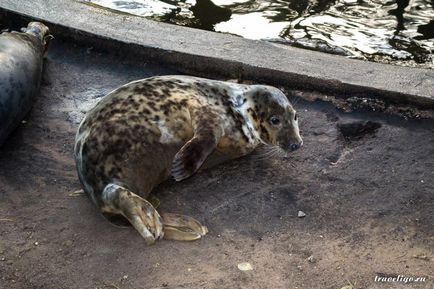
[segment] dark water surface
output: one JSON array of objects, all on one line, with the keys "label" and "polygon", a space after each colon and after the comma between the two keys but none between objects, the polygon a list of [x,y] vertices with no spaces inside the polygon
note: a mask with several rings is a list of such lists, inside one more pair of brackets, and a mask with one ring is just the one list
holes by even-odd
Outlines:
[{"label": "dark water surface", "polygon": [[89,2],[124,12],[142,16],[163,22],[238,35],[250,39],[263,39],[326,52],[344,55],[354,58],[401,65],[434,68],[434,0],[264,0],[205,0],[162,0],[90,0]]}]

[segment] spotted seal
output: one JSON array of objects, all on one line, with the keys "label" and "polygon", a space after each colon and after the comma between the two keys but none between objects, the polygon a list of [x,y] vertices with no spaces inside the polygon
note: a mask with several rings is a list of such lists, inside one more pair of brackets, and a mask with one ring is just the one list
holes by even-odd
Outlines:
[{"label": "spotted seal", "polygon": [[74,152],[78,175],[84,190],[103,213],[121,215],[129,221],[148,243],[152,243],[164,236],[170,239],[192,240],[197,239],[206,234],[206,229],[195,220],[189,217],[170,214],[159,214],[147,199],[153,188],[172,175],[177,182],[192,176],[200,167],[213,165],[248,154],[260,144],[270,144],[278,147],[285,151],[292,151],[299,148],[303,143],[299,132],[297,114],[282,91],[274,87],[261,85],[246,85],[187,76],[159,76],[131,82],[106,95],[94,108],[90,110],[82,121],[77,132]]},{"label": "spotted seal", "polygon": [[52,38],[47,27],[43,24],[38,22],[30,22],[27,27],[22,29],[23,33],[17,32],[5,32],[0,35],[0,138],[0,146],[7,137],[18,125],[31,108],[32,102],[39,88],[42,72],[43,58],[47,50],[48,40]]}]

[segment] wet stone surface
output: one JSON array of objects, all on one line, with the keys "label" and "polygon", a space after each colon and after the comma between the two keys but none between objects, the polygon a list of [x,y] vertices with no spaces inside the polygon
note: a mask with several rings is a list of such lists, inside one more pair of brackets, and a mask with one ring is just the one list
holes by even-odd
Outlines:
[{"label": "wet stone surface", "polygon": [[[73,144],[76,128],[84,112],[101,96],[120,85],[134,79],[176,72],[100,54],[90,48],[54,42],[47,61],[41,93],[27,119],[0,151],[0,288],[281,288],[341,288],[351,283],[357,288],[386,288],[373,282],[376,274],[391,275],[434,276],[434,223],[434,121],[407,119],[375,113],[342,113],[329,104],[292,98],[299,113],[305,146],[287,158],[270,155],[263,148],[250,156],[204,171],[181,183],[168,181],[153,192],[161,201],[160,210],[193,216],[208,226],[210,233],[200,241],[189,243],[162,241],[150,247],[146,246],[139,234],[130,228],[122,229],[113,226],[101,216],[86,197],[72,193],[80,188],[72,157]],[[432,277],[425,284],[404,286],[406,288],[433,288]],[[253,270],[241,271],[236,265],[249,262]],[[300,210],[306,214],[302,219],[297,216]],[[314,262],[308,261],[314,255]]]}]

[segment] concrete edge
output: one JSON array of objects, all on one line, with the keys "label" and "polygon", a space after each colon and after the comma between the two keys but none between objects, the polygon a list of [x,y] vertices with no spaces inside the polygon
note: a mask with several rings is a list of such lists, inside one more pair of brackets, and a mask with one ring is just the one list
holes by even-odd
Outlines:
[{"label": "concrete edge", "polygon": [[[153,45],[145,45],[141,43],[94,33],[64,25],[53,21],[13,11],[0,7],[0,20],[5,19],[10,23],[23,26],[29,21],[34,20],[41,21],[47,24],[58,39],[73,40],[79,44],[92,46],[99,50],[115,53],[121,51],[123,57],[132,58],[145,62],[149,62],[161,64],[174,68],[181,72],[199,76],[237,78],[284,86],[292,89],[313,90],[325,93],[330,93],[341,98],[346,98],[355,96],[381,99],[390,104],[409,105],[424,109],[434,109],[434,98],[408,92],[396,91],[365,85],[356,85],[340,79],[318,77],[293,71],[285,71],[259,65],[217,57],[210,55],[200,55],[177,50],[171,50]],[[434,70],[417,69],[430,78],[434,75]],[[357,70],[358,61],[352,60]],[[203,32],[196,29],[196,33]],[[372,62],[373,66],[379,65]],[[414,71],[414,68],[406,68]],[[434,91],[434,85],[431,90]]]}]

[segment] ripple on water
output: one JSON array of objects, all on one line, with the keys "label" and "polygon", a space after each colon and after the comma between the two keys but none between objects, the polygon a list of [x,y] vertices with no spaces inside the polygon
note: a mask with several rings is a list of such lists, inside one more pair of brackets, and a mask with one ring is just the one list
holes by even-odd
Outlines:
[{"label": "ripple on water", "polygon": [[434,9],[430,0],[410,0],[409,5],[405,5],[405,0],[247,0],[181,0],[177,1],[139,0],[91,0],[92,3],[116,10],[170,23],[220,32],[235,34],[250,39],[265,39],[311,49],[345,55],[353,58],[418,67],[434,68],[434,60],[433,56],[434,46]]}]

